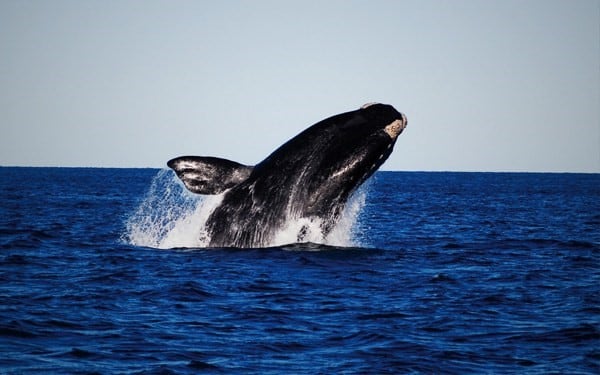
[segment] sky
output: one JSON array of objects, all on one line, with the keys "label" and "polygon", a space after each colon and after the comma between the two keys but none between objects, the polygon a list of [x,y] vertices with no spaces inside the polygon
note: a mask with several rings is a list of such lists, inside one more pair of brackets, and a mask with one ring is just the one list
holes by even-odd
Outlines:
[{"label": "sky", "polygon": [[166,161],[180,155],[218,156],[251,165],[258,163],[280,145],[314,123],[338,113],[354,110],[369,102],[388,103],[407,115],[408,125],[382,169],[406,171],[508,171],[600,173],[600,1],[575,0],[367,1],[348,0],[252,1],[32,1],[0,0],[0,166],[166,167]]}]

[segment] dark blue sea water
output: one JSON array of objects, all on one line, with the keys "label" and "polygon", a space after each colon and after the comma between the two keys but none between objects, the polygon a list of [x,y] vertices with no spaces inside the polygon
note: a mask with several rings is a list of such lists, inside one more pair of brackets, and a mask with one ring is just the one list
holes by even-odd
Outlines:
[{"label": "dark blue sea water", "polygon": [[245,373],[270,374],[397,373],[550,373],[595,374],[600,373],[600,175],[556,174],[378,172],[369,186],[352,232],[355,247],[340,247],[305,244],[263,249],[159,249],[131,244],[130,221],[149,199],[148,192],[162,172],[156,170],[118,169],[0,168],[0,373],[130,374]]}]

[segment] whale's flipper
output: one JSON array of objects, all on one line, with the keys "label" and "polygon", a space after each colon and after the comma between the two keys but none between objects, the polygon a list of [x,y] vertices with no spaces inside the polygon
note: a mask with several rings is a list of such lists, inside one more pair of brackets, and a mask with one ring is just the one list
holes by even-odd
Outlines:
[{"label": "whale's flipper", "polygon": [[167,165],[175,171],[177,175],[182,181],[189,191],[199,194],[219,194],[247,179],[253,168],[249,166],[243,165],[229,160],[213,157],[183,156],[168,161]]}]

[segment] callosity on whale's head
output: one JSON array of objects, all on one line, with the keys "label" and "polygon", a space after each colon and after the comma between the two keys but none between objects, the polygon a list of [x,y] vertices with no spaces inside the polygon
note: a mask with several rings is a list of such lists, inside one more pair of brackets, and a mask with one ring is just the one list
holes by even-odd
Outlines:
[{"label": "callosity on whale's head", "polygon": [[273,236],[286,222],[305,218],[319,220],[323,238],[331,231],[351,194],[382,165],[391,153],[397,138],[407,125],[407,118],[390,105],[370,103],[357,110],[336,115],[316,123],[282,145],[254,167],[250,167],[221,159],[205,157],[183,157],[170,160],[168,165],[175,170],[188,189],[198,193],[213,194],[225,191],[221,205],[215,209],[207,221],[206,226],[211,235],[211,245],[247,247],[252,246],[265,246]]}]

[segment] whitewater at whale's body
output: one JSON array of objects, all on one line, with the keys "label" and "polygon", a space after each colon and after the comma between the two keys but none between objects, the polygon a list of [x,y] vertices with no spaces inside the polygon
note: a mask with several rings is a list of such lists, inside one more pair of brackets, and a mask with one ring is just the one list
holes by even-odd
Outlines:
[{"label": "whitewater at whale's body", "polygon": [[146,197],[136,212],[128,221],[128,242],[137,245],[163,248],[186,247],[268,247],[300,242],[311,242],[342,246],[353,246],[352,234],[357,225],[357,214],[364,202],[367,189],[359,189],[386,160],[392,151],[397,138],[407,125],[407,117],[389,105],[370,103],[357,110],[336,115],[316,123],[288,141],[255,166],[249,166],[223,159],[203,156],[184,156],[170,160],[167,165],[173,169],[185,188],[175,182],[175,176],[165,169],[156,176]]},{"label": "whitewater at whale's body", "polygon": [[[220,204],[223,195],[199,195],[191,193],[180,184],[177,177],[170,170],[162,169],[154,176],[148,190],[137,209],[128,217],[122,241],[131,245],[162,249],[190,249],[210,247],[210,235],[206,229],[206,222],[211,213]],[[364,229],[359,220],[359,214],[363,208],[371,184],[367,181],[350,199],[335,227],[326,238],[322,237],[318,223],[307,220],[290,221],[278,231],[270,243],[264,245],[268,247],[275,247],[296,243],[300,229],[306,228],[305,242],[341,247],[359,247],[364,245],[357,239],[359,233]]]}]

